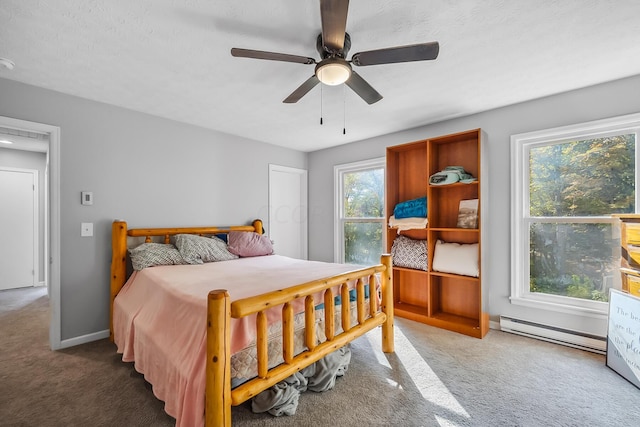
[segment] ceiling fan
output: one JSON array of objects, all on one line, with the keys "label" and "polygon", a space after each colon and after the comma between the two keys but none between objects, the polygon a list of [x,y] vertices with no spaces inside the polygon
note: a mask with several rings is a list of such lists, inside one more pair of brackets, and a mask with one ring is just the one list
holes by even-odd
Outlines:
[{"label": "ceiling fan", "polygon": [[346,24],[349,0],[320,0],[322,33],[317,38],[316,47],[322,59],[318,62],[310,57],[238,48],[231,48],[231,56],[307,64],[316,64],[314,74],[285,99],[283,103],[296,103],[320,82],[329,85],[338,85],[344,83],[370,105],[382,99],[381,95],[358,74],[353,70],[352,65],[361,66],[429,60],[433,60],[437,58],[439,51],[439,42],[432,42],[374,50],[356,53],[348,61],[346,57],[351,45],[351,39],[346,30]]}]

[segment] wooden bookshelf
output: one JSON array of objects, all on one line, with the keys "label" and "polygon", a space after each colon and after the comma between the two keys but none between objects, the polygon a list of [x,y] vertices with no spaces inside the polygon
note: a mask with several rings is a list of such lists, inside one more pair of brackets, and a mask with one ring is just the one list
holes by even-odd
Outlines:
[{"label": "wooden bookshelf", "polygon": [[[489,320],[483,300],[482,261],[481,240],[486,207],[482,202],[487,193],[481,178],[482,166],[482,130],[477,129],[389,147],[386,151],[386,219],[392,216],[395,205],[401,202],[427,196],[428,225],[426,229],[401,231],[400,234],[416,239],[426,240],[428,251],[428,271],[399,267],[393,267],[395,315],[478,338],[484,337],[489,330]],[[475,277],[432,271],[433,256],[437,240],[465,244],[478,243],[478,252],[480,271],[479,277]],[[445,185],[429,185],[429,177],[448,166],[461,166],[477,180],[471,183],[456,183]],[[478,199],[478,229],[457,228],[460,200]],[[387,250],[390,251],[399,230],[387,227]]]}]

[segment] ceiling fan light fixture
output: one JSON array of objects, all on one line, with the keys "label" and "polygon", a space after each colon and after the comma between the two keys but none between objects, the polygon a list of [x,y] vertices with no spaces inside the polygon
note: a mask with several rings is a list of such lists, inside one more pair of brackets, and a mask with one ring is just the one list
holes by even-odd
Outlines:
[{"label": "ceiling fan light fixture", "polygon": [[318,79],[324,84],[332,86],[343,84],[350,78],[352,71],[351,67],[348,62],[342,59],[330,58],[320,62],[316,67],[315,73]]}]

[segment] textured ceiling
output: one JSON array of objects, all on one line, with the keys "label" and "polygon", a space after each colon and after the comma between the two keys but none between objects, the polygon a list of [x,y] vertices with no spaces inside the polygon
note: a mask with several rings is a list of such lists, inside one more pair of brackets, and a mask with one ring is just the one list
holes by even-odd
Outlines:
[{"label": "textured ceiling", "polygon": [[[640,33],[637,29],[640,1],[634,0],[429,0],[352,0],[346,25],[352,39],[351,53],[393,46],[432,41],[440,42],[440,55],[436,61],[357,67],[357,72],[385,97],[379,102],[369,106],[346,87],[317,86],[297,104],[282,104],[282,100],[312,74],[314,66],[231,57],[230,48],[237,47],[318,57],[314,43],[320,31],[319,0],[243,0],[227,1],[195,0],[0,0],[0,56],[15,61],[14,71],[0,69],[0,77],[307,152],[634,75],[640,74]],[[322,110],[324,125],[318,124]],[[346,136],[341,132],[346,121]]]}]

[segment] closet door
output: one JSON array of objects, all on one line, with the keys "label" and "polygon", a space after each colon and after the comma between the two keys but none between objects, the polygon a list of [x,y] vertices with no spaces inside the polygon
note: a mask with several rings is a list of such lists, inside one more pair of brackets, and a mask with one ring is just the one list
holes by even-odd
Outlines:
[{"label": "closet door", "polygon": [[36,244],[35,240],[37,223],[36,198],[37,171],[29,170],[2,168],[0,172],[0,221],[0,277],[0,290],[23,287],[34,286],[36,259]]},{"label": "closet door", "polygon": [[308,230],[307,199],[307,170],[269,164],[269,216],[267,233],[274,243],[274,249],[276,254],[299,259],[307,259],[307,234]]}]

